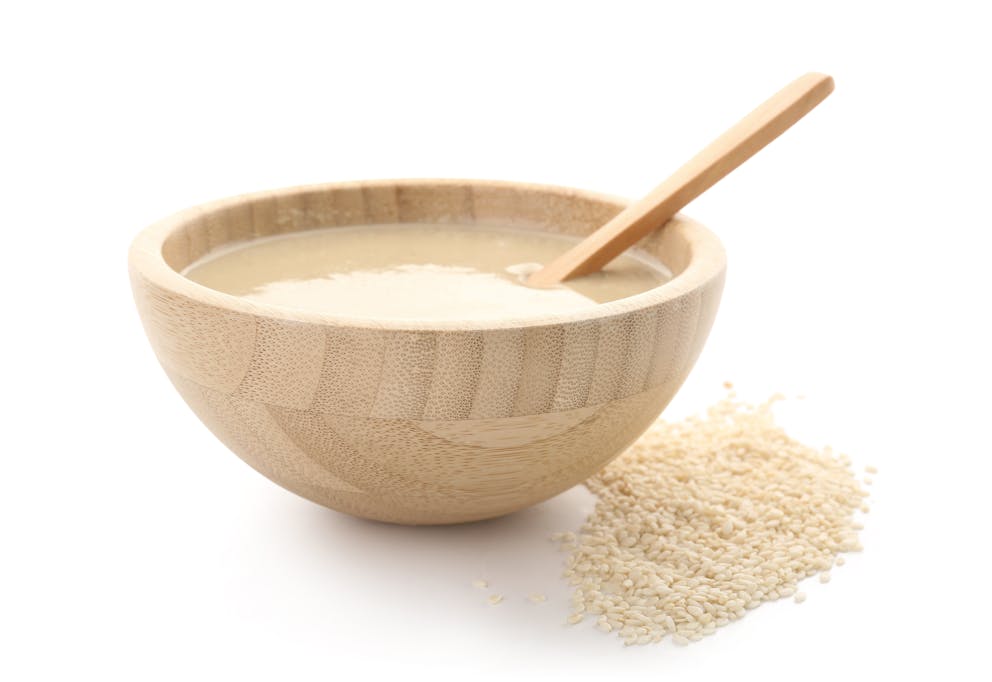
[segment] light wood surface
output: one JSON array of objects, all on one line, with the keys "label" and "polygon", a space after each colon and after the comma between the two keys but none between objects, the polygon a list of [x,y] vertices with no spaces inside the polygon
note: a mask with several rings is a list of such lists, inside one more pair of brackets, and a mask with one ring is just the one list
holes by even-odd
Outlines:
[{"label": "light wood surface", "polygon": [[809,72],[778,92],[704,149],[643,198],[631,204],[623,211],[584,240],[531,276],[527,282],[533,286],[546,287],[577,276],[597,271],[650,232],[663,225],[690,202],[751,157],[808,113],[832,92],[834,86],[831,76]]},{"label": "light wood surface", "polygon": [[128,259],[135,302],[154,352],[174,385],[199,418],[235,453],[273,481],[317,503],[358,516],[400,523],[452,523],[498,516],[544,500],[585,479],[615,457],[654,420],[681,385],[700,352],[717,310],[724,279],[725,256],[717,237],[700,225],[681,216],[639,244],[668,265],[675,276],[669,283],[641,294],[568,315],[477,323],[361,320],[297,311],[256,303],[199,286],[178,273],[193,261],[228,242],[319,227],[394,222],[449,222],[506,225],[580,235],[589,234],[624,208],[621,200],[572,189],[484,181],[407,180],[335,184],[279,190],[227,199],[185,211],[146,229],[134,240]]}]

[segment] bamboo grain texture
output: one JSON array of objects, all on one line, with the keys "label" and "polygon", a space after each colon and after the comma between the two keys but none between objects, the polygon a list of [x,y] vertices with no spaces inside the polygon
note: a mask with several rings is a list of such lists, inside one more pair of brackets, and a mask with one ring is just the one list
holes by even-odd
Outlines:
[{"label": "bamboo grain texture", "polygon": [[136,305],[155,354],[179,393],[211,431],[243,460],[280,485],[319,504],[362,517],[408,524],[464,522],[506,514],[548,498],[589,477],[626,448],[658,415],[683,382],[699,354],[715,316],[723,286],[725,257],[717,238],[699,224],[680,216],[638,245],[670,266],[674,280],[646,293],[566,315],[477,323],[356,320],[277,308],[213,291],[187,280],[178,272],[215,248],[236,241],[320,227],[399,222],[443,222],[505,225],[585,236],[623,209],[623,201],[583,191],[524,184],[472,181],[406,180],[333,184],[273,191],[223,200],[186,211],[144,230],[131,246],[129,268]]}]

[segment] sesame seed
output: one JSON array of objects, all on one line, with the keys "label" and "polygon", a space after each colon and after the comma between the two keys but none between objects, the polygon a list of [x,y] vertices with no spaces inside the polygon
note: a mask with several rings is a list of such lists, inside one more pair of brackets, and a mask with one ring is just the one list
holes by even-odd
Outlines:
[{"label": "sesame seed", "polygon": [[534,593],[529,595],[528,599],[535,604],[544,602],[548,599],[544,594]]},{"label": "sesame seed", "polygon": [[708,635],[768,601],[789,597],[802,604],[807,595],[797,590],[800,580],[817,575],[823,584],[830,580],[829,568],[843,564],[842,552],[861,550],[854,515],[858,508],[867,513],[864,490],[848,465],[850,460],[828,448],[816,449],[793,439],[773,420],[772,407],[779,395],[759,406],[744,405],[731,394],[700,415],[674,424],[659,420],[632,447],[585,483],[598,502],[578,534],[558,534],[568,555],[565,574],[573,588],[571,624],[580,621],[584,613],[601,614],[596,628],[617,634],[627,645],[657,642],[670,635],[674,643],[684,645]]},{"label": "sesame seed", "polygon": [[487,600],[489,604],[495,606],[503,601],[503,596],[499,594],[493,594],[488,597]]}]

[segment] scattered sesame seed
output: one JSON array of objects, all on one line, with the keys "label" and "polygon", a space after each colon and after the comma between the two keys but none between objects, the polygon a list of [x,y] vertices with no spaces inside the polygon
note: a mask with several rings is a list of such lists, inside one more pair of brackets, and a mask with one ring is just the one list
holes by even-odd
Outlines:
[{"label": "scattered sesame seed", "polygon": [[842,556],[837,556],[835,561],[835,565],[838,566],[843,566],[846,562],[845,558]]},{"label": "scattered sesame seed", "polygon": [[842,564],[841,552],[861,550],[853,517],[867,494],[842,457],[828,448],[818,450],[790,438],[774,421],[771,409],[778,396],[757,407],[745,405],[730,395],[701,415],[678,423],[656,422],[638,442],[585,484],[597,497],[597,505],[578,534],[557,534],[567,555],[565,576],[573,587],[571,623],[580,621],[585,613],[599,614],[598,629],[615,633],[628,645],[656,642],[669,635],[677,645],[696,641],[770,600],[791,597],[800,604],[807,596],[796,589],[801,580],[819,574],[821,583],[830,581],[829,568]]},{"label": "scattered sesame seed", "polygon": [[734,388],[734,384],[732,382],[728,381],[724,381],[723,383],[723,387],[728,390],[730,390]]},{"label": "scattered sesame seed", "polygon": [[537,593],[529,594],[529,600],[535,604],[545,602],[547,599],[546,595]]},{"label": "scattered sesame seed", "polygon": [[865,467],[865,472],[869,474],[877,474],[879,470],[875,467],[870,465]]},{"label": "scattered sesame seed", "polygon": [[488,597],[487,600],[489,604],[495,606],[503,601],[503,596],[499,594],[493,594]]}]

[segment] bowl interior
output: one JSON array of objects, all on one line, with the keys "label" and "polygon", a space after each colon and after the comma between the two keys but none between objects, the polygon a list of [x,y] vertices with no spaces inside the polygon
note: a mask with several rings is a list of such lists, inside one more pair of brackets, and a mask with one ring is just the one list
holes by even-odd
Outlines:
[{"label": "bowl interior", "polygon": [[[217,249],[236,242],[318,228],[387,223],[463,223],[529,229],[585,237],[623,209],[624,200],[567,188],[486,181],[410,180],[349,183],[271,191],[221,200],[180,214],[146,230],[136,241],[132,255],[144,253],[164,268],[148,262],[145,270],[157,271],[162,284],[209,303],[282,318],[363,326],[369,322],[338,317],[246,301],[196,284],[179,274],[188,266]],[[723,252],[717,239],[709,231],[684,216],[676,216],[664,230],[657,231],[639,242],[637,247],[663,263],[672,272],[672,280],[641,294],[597,305],[586,311],[517,320],[454,323],[457,329],[507,327],[574,321],[612,315],[651,305],[691,290],[723,267]],[[438,329],[447,327],[446,321],[382,320],[386,327]]]}]

